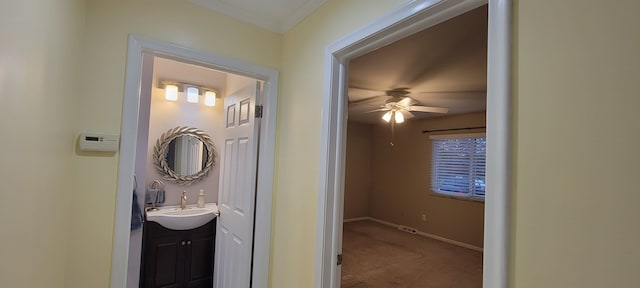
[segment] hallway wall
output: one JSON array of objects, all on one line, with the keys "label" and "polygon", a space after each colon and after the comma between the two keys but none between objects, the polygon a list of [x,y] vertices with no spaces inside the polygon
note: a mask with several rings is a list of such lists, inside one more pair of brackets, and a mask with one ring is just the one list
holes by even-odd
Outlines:
[{"label": "hallway wall", "polygon": [[[8,287],[109,287],[118,156],[92,157],[74,154],[74,143],[79,132],[86,129],[119,133],[122,111],[127,35],[133,33],[278,69],[282,72],[278,125],[270,288],[313,287],[315,262],[321,112],[325,47],[406,2],[399,0],[331,0],[283,36],[202,9],[186,1],[160,0],[42,0],[35,9],[32,2],[0,1],[0,35],[4,41],[0,49],[1,116],[0,131],[5,136],[0,154],[4,189],[0,221],[3,232],[1,254],[9,260],[0,265],[0,277]],[[639,1],[524,1],[514,0],[513,133],[513,185],[511,193],[510,287],[523,288],[551,287],[634,287],[639,281],[640,254],[639,195],[636,181],[640,156],[637,151],[640,98],[639,58],[640,42]]]},{"label": "hallway wall", "polygon": [[77,135],[73,128],[76,122],[78,85],[77,74],[84,36],[85,4],[80,0],[42,0],[35,5],[32,1],[0,1],[0,84],[0,181],[2,185],[2,200],[0,204],[0,254],[3,260],[0,264],[0,277],[3,287],[40,287],[65,288],[65,262],[70,248],[67,244],[70,238],[67,232],[70,227],[77,224],[77,215],[71,212],[70,202],[75,180],[71,158],[75,148]]},{"label": "hallway wall", "polygon": [[[278,69],[280,65],[280,56],[282,36],[214,12],[209,11],[187,1],[161,0],[87,0],[86,15],[86,40],[79,79],[78,116],[73,128],[75,133],[87,129],[119,133],[121,125],[122,108],[128,35],[132,33],[222,56],[241,60]],[[68,252],[68,272],[65,287],[108,287],[110,278],[118,163],[118,155],[110,157],[96,157],[74,156],[73,160],[75,179],[71,206],[77,218],[69,234],[69,246],[74,248]]]},{"label": "hallway wall", "polygon": [[314,287],[316,246],[319,163],[321,136],[321,116],[324,74],[325,50],[327,46],[362,26],[399,6],[405,0],[329,0],[316,11],[290,30],[284,35],[282,51],[282,71],[277,134],[276,181],[272,235],[271,281],[270,288],[283,288]]},{"label": "hallway wall", "polygon": [[[636,248],[640,240],[640,209],[636,208],[640,200],[636,181],[639,170],[640,155],[636,148],[640,135],[635,132],[640,121],[639,72],[640,34],[636,31],[640,24],[640,2],[627,0],[614,2],[569,0],[563,1],[515,1],[514,11],[513,127],[514,139],[511,214],[510,288],[549,287],[634,287],[640,280],[640,249]],[[325,53],[326,47],[361,26],[394,9],[394,3],[331,0],[284,36],[283,47],[283,82],[281,111],[288,111],[279,115],[278,143],[280,151],[288,151],[278,157],[278,186],[274,232],[272,288],[312,287],[315,268],[314,248],[317,219],[319,160],[316,152],[319,148]]]},{"label": "hallway wall", "polygon": [[637,182],[640,171],[639,134],[640,80],[640,35],[637,31],[640,26],[640,1],[618,1],[614,2],[567,0],[561,1],[517,1],[515,6],[514,71],[514,175],[511,222],[512,226],[511,286],[519,288],[558,287],[634,287],[640,283],[640,249],[636,246],[640,241],[640,195]]}]

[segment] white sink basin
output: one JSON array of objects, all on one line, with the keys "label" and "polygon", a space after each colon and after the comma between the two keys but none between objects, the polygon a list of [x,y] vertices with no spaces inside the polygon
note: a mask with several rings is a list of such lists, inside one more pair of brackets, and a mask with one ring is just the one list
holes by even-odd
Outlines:
[{"label": "white sink basin", "polygon": [[207,203],[204,208],[198,208],[194,206],[187,206],[186,210],[178,207],[162,207],[157,210],[150,210],[146,212],[146,217],[147,221],[152,221],[157,223],[166,228],[174,230],[187,230],[199,227],[207,223],[213,219],[218,215],[218,206],[214,203]]}]

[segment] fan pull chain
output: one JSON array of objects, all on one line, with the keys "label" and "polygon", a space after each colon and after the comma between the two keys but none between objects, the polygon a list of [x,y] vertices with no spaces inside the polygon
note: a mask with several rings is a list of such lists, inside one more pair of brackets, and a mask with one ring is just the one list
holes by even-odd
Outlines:
[{"label": "fan pull chain", "polygon": [[395,121],[391,121],[391,137],[390,146],[393,147],[394,147],[394,142],[393,144],[395,132]]}]

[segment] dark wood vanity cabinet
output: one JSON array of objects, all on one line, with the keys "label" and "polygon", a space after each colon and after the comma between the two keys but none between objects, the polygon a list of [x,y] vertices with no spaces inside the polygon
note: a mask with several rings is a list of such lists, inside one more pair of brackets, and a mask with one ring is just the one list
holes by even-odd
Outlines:
[{"label": "dark wood vanity cabinet", "polygon": [[215,223],[215,219],[203,226],[190,230],[170,230],[154,222],[144,222],[143,254],[142,274],[140,287],[149,288],[153,287],[174,288],[210,288],[213,284],[213,274],[215,238]]}]

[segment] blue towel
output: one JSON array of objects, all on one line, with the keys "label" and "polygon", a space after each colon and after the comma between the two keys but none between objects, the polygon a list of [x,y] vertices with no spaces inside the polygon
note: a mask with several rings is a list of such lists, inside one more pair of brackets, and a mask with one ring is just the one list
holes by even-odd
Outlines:
[{"label": "blue towel", "polygon": [[145,196],[145,203],[147,204],[151,204],[155,205],[165,203],[165,190],[163,189],[159,189],[153,188],[148,190]]},{"label": "blue towel", "polygon": [[138,204],[136,191],[134,189],[133,193],[132,212],[131,219],[131,223],[130,230],[136,230],[141,228],[143,223],[143,217],[142,212]]},{"label": "blue towel", "polygon": [[145,203],[148,204],[156,204],[157,200],[156,201],[158,190],[159,189],[148,189],[146,194],[145,192]]},{"label": "blue towel", "polygon": [[157,194],[156,200],[156,204],[161,204],[165,203],[165,191],[164,189],[160,189]]}]

